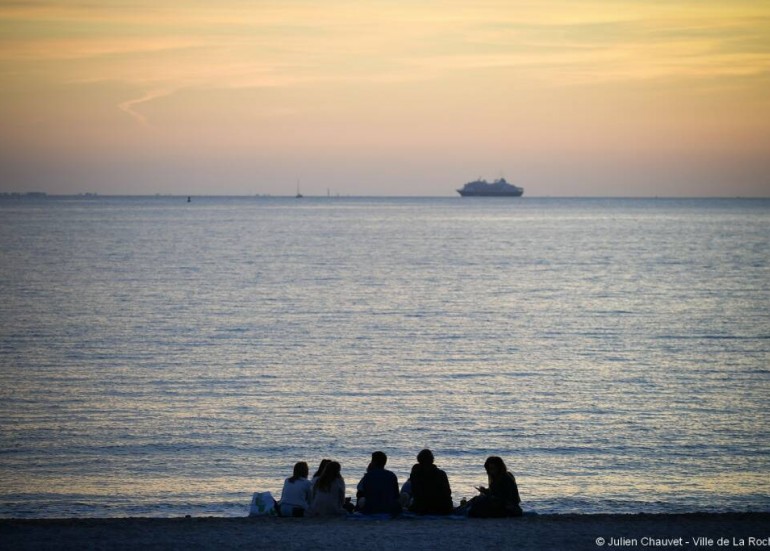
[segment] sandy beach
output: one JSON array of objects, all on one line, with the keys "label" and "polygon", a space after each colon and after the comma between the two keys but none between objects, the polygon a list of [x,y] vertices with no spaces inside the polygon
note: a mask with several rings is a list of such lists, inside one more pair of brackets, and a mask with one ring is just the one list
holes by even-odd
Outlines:
[{"label": "sandy beach", "polygon": [[519,550],[560,549],[593,550],[602,549],[770,549],[770,513],[743,514],[623,515],[538,515],[515,519],[490,520],[450,519],[432,520],[408,518],[387,521],[254,518],[174,518],[164,519],[134,518],[114,519],[0,520],[0,548],[5,549],[266,549],[304,550],[349,549],[373,550],[428,549],[514,549]]}]

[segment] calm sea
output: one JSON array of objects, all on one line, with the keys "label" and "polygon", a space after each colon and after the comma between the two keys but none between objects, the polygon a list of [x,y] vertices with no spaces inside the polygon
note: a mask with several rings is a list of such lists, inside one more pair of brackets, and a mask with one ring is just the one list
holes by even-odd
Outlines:
[{"label": "calm sea", "polygon": [[252,491],[270,490],[277,496],[295,461],[340,460],[350,495],[376,448],[389,454],[389,465],[403,482],[420,449],[430,447],[449,476],[455,501],[475,494],[472,486],[485,483],[483,464],[488,455],[501,455],[518,478],[524,509],[545,512],[770,511],[770,200],[514,199],[192,198],[97,198],[0,199],[0,517],[245,515]]}]

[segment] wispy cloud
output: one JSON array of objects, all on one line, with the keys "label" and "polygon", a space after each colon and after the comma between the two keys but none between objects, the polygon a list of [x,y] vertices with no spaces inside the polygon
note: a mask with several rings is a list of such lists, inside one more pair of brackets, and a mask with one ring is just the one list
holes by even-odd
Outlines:
[{"label": "wispy cloud", "polygon": [[332,1],[321,4],[299,1],[249,3],[231,0],[216,6],[203,3],[169,2],[159,6],[147,1],[105,0],[103,4],[51,0],[29,4],[0,1],[0,24],[15,28],[0,41],[0,60],[24,62],[70,61],[69,78],[111,79],[160,88],[195,85],[228,87],[285,85],[313,82],[390,82],[440,78],[466,70],[507,67],[525,69],[540,82],[565,83],[579,81],[651,78],[674,75],[697,76],[708,71],[745,74],[767,71],[768,49],[760,45],[770,32],[770,9],[742,1],[740,9],[715,2],[682,2],[675,10],[661,3],[586,1],[577,9],[572,1],[516,2],[481,0],[471,5],[450,1],[348,3]]},{"label": "wispy cloud", "polygon": [[148,92],[140,97],[132,99],[119,103],[117,107],[122,111],[129,115],[142,126],[146,128],[150,128],[152,127],[146,116],[139,111],[136,110],[136,106],[146,103],[158,98],[168,96],[175,92],[175,90],[163,89],[157,89]]}]

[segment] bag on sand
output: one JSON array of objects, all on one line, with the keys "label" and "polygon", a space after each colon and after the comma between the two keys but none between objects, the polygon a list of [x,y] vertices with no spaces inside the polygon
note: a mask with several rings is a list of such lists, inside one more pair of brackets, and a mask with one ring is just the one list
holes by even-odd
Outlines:
[{"label": "bag on sand", "polygon": [[277,512],[275,506],[276,503],[270,491],[266,492],[255,492],[252,497],[250,504],[249,517],[261,516],[276,516]]}]

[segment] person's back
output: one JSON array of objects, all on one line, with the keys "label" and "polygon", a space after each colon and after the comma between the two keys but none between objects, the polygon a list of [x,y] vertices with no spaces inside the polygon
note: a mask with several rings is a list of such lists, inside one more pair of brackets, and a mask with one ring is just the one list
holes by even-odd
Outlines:
[{"label": "person's back", "polygon": [[446,473],[434,465],[422,465],[416,464],[412,470],[410,477],[412,481],[412,505],[410,509],[417,514],[446,515],[452,513],[453,507],[451,496],[451,491]]},{"label": "person's back", "polygon": [[313,485],[312,494],[312,501],[310,510],[311,516],[339,516],[347,514],[344,508],[345,498],[345,485],[344,480],[341,475],[341,467],[339,463],[334,461],[329,461],[324,470]]},{"label": "person's back", "polygon": [[359,491],[364,500],[364,504],[361,512],[366,515],[381,514],[398,515],[401,511],[399,500],[399,488],[396,475],[392,472],[384,469],[387,459],[383,452],[373,452],[372,457],[372,462],[369,469],[359,484]]},{"label": "person's back", "polygon": [[283,516],[304,516],[305,511],[309,508],[311,497],[311,482],[307,480],[308,468],[306,462],[299,462],[295,464],[293,476],[285,480],[279,505],[279,513]]},{"label": "person's back", "polygon": [[520,506],[521,501],[518,490],[517,484],[513,474],[506,471],[504,475],[499,477],[490,486],[491,495],[501,501],[504,505],[507,512],[510,516],[519,516],[522,514]]},{"label": "person's back", "polygon": [[412,505],[409,509],[418,514],[446,515],[452,513],[453,505],[451,497],[451,490],[446,473],[434,465],[434,457],[430,450],[424,449],[417,455],[418,463],[413,467],[410,477],[412,481]]},{"label": "person's back", "polygon": [[305,478],[300,478],[293,481],[288,477],[284,482],[280,503],[284,505],[305,510],[309,507],[309,500],[311,493],[311,483]]},{"label": "person's back", "polygon": [[344,482],[340,477],[331,482],[327,489],[320,489],[317,484],[313,489],[313,497],[310,509],[312,516],[341,516],[347,514],[343,507],[345,494],[345,486]]}]

